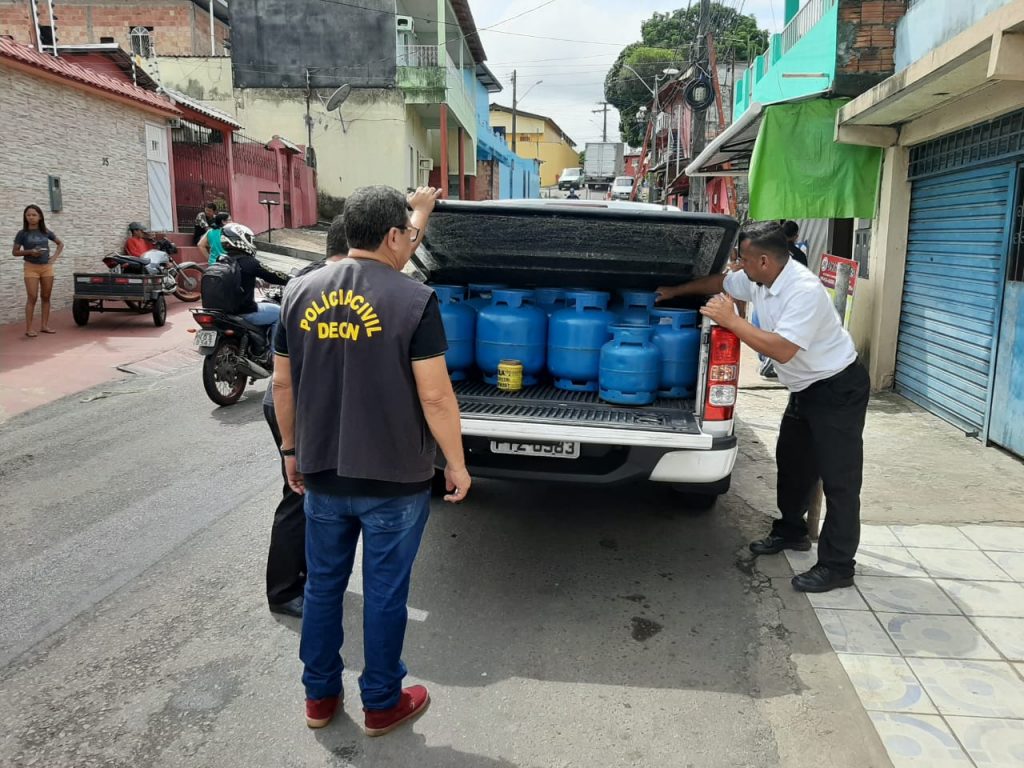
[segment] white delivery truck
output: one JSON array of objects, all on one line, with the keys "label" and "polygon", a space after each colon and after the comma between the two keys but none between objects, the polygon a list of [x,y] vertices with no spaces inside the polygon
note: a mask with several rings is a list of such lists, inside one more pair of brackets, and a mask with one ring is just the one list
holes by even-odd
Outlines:
[{"label": "white delivery truck", "polygon": [[622,175],[624,170],[624,146],[622,142],[587,142],[586,147],[583,174],[584,185],[589,189],[608,189],[616,177]]}]

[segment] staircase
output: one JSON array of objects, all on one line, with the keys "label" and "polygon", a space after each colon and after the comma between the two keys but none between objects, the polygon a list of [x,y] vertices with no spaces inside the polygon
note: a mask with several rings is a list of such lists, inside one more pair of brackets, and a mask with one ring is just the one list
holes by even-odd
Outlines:
[{"label": "staircase", "polygon": [[193,261],[200,264],[206,264],[206,259],[198,247],[192,245],[192,233],[167,232],[165,236],[178,247],[178,253],[172,257],[179,263],[189,261]]}]

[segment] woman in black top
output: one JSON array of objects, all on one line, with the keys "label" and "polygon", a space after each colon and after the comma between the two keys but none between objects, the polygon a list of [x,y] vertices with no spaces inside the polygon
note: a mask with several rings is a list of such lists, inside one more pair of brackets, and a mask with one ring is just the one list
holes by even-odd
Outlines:
[{"label": "woman in black top", "polygon": [[[37,299],[41,299],[41,332],[51,334],[56,332],[49,328],[50,301],[54,277],[54,264],[63,252],[64,244],[53,232],[47,229],[41,208],[35,205],[29,205],[23,211],[23,227],[16,235],[12,252],[13,257],[24,259],[24,280],[27,296],[25,311],[25,335],[32,338],[39,335],[31,328]],[[57,247],[51,256],[49,244],[52,240]]]}]

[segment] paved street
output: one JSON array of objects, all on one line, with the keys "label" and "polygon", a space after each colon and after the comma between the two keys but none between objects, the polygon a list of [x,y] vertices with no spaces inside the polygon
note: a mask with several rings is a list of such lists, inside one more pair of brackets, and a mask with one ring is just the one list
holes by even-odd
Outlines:
[{"label": "paved street", "polygon": [[[36,409],[2,425],[0,490],[5,500],[5,535],[0,542],[0,665],[0,765],[81,766],[537,766],[888,766],[883,747],[807,601],[773,579],[789,567],[780,557],[754,566],[745,555],[745,541],[764,526],[763,516],[745,503],[742,486],[708,515],[678,510],[670,491],[642,486],[605,492],[480,482],[464,507],[436,505],[414,579],[406,657],[413,679],[430,685],[435,704],[419,723],[378,741],[363,737],[354,681],[361,663],[358,577],[349,596],[348,713],[322,732],[311,733],[302,722],[296,621],[275,619],[265,610],[262,585],[265,550],[278,483],[275,457],[255,391],[234,408],[217,410],[205,399],[195,363],[168,376],[139,376]],[[765,447],[744,427],[749,455],[765,454]]]}]

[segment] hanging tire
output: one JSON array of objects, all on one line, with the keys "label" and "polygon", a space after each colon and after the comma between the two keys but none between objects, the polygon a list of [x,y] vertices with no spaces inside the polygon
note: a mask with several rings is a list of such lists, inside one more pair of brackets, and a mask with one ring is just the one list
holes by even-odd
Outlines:
[{"label": "hanging tire", "polygon": [[202,375],[204,388],[211,401],[220,406],[232,405],[240,399],[246,387],[248,376],[239,370],[238,359],[238,346],[236,341],[222,339],[212,353],[204,359]]},{"label": "hanging tire", "polygon": [[83,326],[87,325],[90,315],[90,308],[89,301],[84,299],[74,299],[72,306],[72,315],[75,323],[79,326]]},{"label": "hanging tire", "polygon": [[160,293],[155,300],[153,305],[152,314],[155,327],[162,327],[166,321],[167,310],[166,299],[164,295]]},{"label": "hanging tire", "polygon": [[176,287],[174,291],[175,297],[184,302],[193,302],[198,301],[201,297],[201,283],[203,272],[199,267],[191,267],[183,270],[179,269],[176,276]]}]

